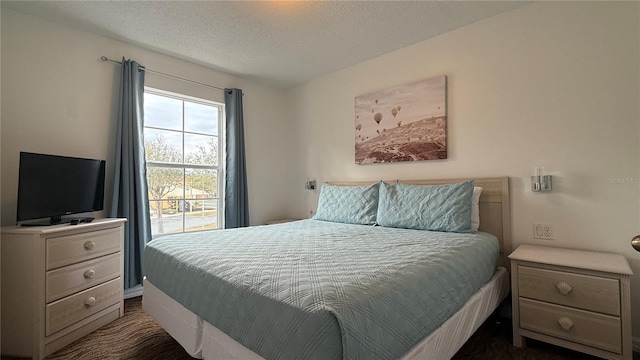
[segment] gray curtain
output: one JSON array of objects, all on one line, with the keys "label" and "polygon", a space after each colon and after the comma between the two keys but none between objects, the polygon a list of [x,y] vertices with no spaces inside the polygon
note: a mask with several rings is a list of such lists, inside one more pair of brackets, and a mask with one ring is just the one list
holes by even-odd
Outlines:
[{"label": "gray curtain", "polygon": [[225,89],[226,129],[226,162],[225,185],[225,203],[225,228],[233,228],[249,226],[249,217],[247,183],[245,152],[243,118],[243,94],[241,89]]},{"label": "gray curtain", "polygon": [[111,217],[128,218],[125,224],[124,243],[124,288],[130,288],[142,283],[142,260],[144,248],[147,242],[151,240],[151,226],[150,221],[143,133],[144,67],[134,61],[123,58],[117,122],[115,169]]}]

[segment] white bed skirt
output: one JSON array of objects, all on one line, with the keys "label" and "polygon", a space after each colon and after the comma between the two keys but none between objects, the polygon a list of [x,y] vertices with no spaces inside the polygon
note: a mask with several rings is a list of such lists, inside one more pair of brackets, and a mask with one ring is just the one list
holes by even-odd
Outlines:
[{"label": "white bed skirt", "polygon": [[[190,356],[202,359],[219,359],[250,360],[264,359],[245,347],[177,302],[145,279],[143,289],[143,309],[155,319],[174,339],[179,342]],[[466,302],[464,306],[442,325],[402,357],[403,360],[434,359],[450,359],[491,314],[509,293],[510,283],[509,274],[504,267],[499,267],[492,278]]]}]

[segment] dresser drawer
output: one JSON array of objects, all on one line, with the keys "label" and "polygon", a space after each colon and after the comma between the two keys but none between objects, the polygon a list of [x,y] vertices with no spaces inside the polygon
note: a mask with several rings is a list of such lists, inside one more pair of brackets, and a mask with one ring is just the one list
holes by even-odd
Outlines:
[{"label": "dresser drawer", "polygon": [[82,233],[73,235],[48,238],[46,242],[46,268],[49,270],[102,256],[120,251],[120,228],[109,229]]},{"label": "dresser drawer", "polygon": [[81,291],[109,280],[114,279],[120,276],[120,252],[113,254],[46,272],[46,302],[48,303],[79,291]]},{"label": "dresser drawer", "polygon": [[620,354],[622,350],[621,329],[620,319],[616,317],[605,315],[527,299],[520,298],[519,302],[520,310],[520,327],[526,329],[609,351]]},{"label": "dresser drawer", "polygon": [[552,270],[542,269],[525,266],[518,266],[519,296],[592,311],[618,316],[620,315],[620,285],[618,279],[612,279]]},{"label": "dresser drawer", "polygon": [[58,331],[106,308],[120,302],[122,294],[122,280],[118,278],[59,300],[47,305],[46,306],[45,323],[46,337]]}]

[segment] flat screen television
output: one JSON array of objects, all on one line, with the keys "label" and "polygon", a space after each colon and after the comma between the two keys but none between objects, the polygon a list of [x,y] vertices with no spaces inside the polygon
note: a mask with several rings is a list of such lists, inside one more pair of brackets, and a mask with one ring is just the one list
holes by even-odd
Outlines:
[{"label": "flat screen television", "polygon": [[103,210],[104,197],[105,161],[101,160],[24,152],[20,152],[20,156],[17,207],[17,222],[49,218],[46,222],[26,223],[21,225],[51,225],[71,221],[70,219],[63,221],[62,216]]}]

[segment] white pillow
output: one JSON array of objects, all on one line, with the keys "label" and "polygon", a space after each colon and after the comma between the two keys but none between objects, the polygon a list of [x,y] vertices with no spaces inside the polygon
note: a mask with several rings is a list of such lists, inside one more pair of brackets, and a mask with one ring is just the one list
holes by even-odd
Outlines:
[{"label": "white pillow", "polygon": [[479,208],[479,201],[483,187],[474,187],[472,196],[471,219],[471,231],[478,231],[480,223]]}]

